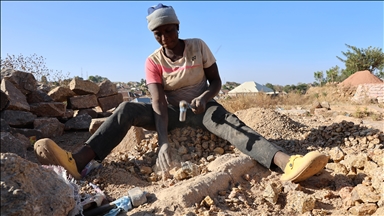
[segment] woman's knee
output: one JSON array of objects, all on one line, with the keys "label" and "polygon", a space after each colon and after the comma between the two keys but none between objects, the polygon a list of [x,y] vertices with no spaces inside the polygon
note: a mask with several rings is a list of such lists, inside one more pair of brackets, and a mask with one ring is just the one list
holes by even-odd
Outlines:
[{"label": "woman's knee", "polygon": [[223,122],[228,114],[230,114],[223,106],[217,103],[211,103],[213,104],[208,104],[204,117],[203,122],[205,124],[211,122],[213,122],[217,124],[223,124]]}]

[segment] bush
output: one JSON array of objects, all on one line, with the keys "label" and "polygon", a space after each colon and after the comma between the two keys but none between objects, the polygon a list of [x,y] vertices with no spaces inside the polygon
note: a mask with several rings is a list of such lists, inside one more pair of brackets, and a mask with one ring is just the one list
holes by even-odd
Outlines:
[{"label": "bush", "polygon": [[1,59],[1,70],[6,69],[13,69],[22,71],[32,73],[37,81],[45,83],[52,82],[56,82],[60,83],[69,77],[69,72],[65,74],[62,71],[49,69],[46,66],[45,58],[36,54],[29,56],[24,57],[21,53],[19,56],[11,55],[7,54],[7,56],[5,59]]}]

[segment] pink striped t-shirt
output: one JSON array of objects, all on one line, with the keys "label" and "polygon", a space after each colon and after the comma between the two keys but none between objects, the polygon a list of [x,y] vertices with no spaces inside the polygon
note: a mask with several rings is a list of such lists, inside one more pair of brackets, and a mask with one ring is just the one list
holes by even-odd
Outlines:
[{"label": "pink striped t-shirt", "polygon": [[162,46],[148,57],[145,64],[146,80],[147,86],[148,84],[157,83],[164,85],[163,86],[168,103],[178,107],[180,100],[185,100],[189,103],[195,98],[202,94],[208,87],[207,80],[204,72],[204,68],[207,68],[213,65],[216,61],[212,53],[203,40],[199,39],[184,39],[185,47],[182,58],[174,62],[164,55]]}]

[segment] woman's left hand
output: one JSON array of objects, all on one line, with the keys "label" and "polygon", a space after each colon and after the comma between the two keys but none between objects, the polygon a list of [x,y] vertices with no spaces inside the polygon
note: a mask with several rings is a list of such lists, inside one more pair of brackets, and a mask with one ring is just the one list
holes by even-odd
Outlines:
[{"label": "woman's left hand", "polygon": [[200,114],[204,112],[206,108],[206,102],[202,97],[198,97],[192,100],[190,105],[192,109],[192,111],[196,114]]}]

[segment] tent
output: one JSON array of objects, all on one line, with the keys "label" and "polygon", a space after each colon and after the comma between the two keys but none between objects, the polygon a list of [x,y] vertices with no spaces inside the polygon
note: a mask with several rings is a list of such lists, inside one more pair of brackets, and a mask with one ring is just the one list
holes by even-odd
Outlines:
[{"label": "tent", "polygon": [[230,95],[242,94],[251,93],[256,93],[263,92],[269,94],[273,94],[274,92],[273,90],[265,86],[260,84],[253,81],[249,81],[243,83],[227,93]]}]

